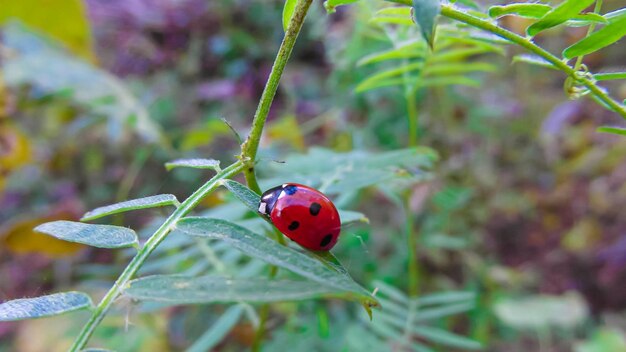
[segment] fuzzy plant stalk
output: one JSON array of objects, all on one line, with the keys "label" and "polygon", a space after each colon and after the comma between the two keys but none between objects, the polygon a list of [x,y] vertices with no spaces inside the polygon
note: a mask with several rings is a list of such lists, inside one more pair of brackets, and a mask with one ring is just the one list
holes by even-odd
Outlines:
[{"label": "fuzzy plant stalk", "polygon": [[[610,97],[607,92],[597,85],[594,80],[581,72],[576,68],[569,65],[564,61],[558,57],[532,42],[531,38],[526,38],[499,26],[492,22],[477,17],[460,10],[449,4],[442,4],[440,14],[451,19],[461,22],[473,27],[489,32],[517,45],[542,58],[553,65],[557,69],[565,73],[574,82],[586,88],[595,98],[625,119],[626,119],[626,107],[619,102]],[[412,6],[412,0],[386,0],[386,1],[405,5]]]},{"label": "fuzzy plant stalk", "polygon": [[248,160],[244,174],[248,187],[259,194],[261,193],[254,170],[254,166],[263,129],[273,100],[277,90],[281,76],[294,46],[296,40],[300,31],[305,17],[313,0],[300,0],[297,4],[288,26],[282,43],[275,60],[267,82],[264,89],[252,123],[252,129],[248,137],[241,147],[241,159]]},{"label": "fuzzy plant stalk", "polygon": [[129,263],[113,285],[94,309],[91,316],[80,332],[69,351],[76,352],[81,351],[86,345],[95,330],[106,315],[116,299],[141,267],[149,256],[175,227],[178,221],[193,210],[200,202],[204,198],[221,185],[222,180],[231,178],[243,172],[250,187],[256,192],[260,192],[254,171],[254,161],[257,154],[259,143],[268,113],[278,87],[279,82],[286,64],[292,51],[306,15],[311,4],[312,0],[300,0],[296,7],[278,52],[254,117],[251,132],[243,145],[239,160],[219,172],[180,204],[177,208],[149,238]]}]

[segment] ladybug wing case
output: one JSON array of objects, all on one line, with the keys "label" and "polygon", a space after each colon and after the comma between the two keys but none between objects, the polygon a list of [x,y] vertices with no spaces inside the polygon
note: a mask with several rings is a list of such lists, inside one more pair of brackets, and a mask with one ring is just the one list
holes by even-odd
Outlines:
[{"label": "ladybug wing case", "polygon": [[285,184],[270,189],[263,194],[259,207],[259,212],[269,218],[276,227],[285,235],[305,248],[318,251],[330,250],[336,243],[340,233],[340,220],[338,212],[330,199],[320,192],[307,186],[296,184]]}]

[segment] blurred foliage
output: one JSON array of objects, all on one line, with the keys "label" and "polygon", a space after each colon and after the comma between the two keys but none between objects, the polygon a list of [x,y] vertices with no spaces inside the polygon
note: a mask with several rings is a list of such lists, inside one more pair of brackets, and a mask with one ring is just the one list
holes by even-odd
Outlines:
[{"label": "blurred foliage", "polygon": [[[559,73],[524,64],[511,65],[493,38],[482,38],[470,29],[440,20],[433,51],[422,41],[410,42],[420,30],[390,21],[397,13],[376,12],[391,5],[362,0],[352,6],[338,6],[355,1],[326,1],[326,7],[336,12],[327,16],[321,2],[314,4],[271,111],[258,167],[264,188],[286,181],[309,183],[331,194],[339,208],[363,212],[371,223],[347,226],[334,253],[359,283],[379,280],[383,299],[383,284],[408,292],[406,232],[417,235],[419,268],[418,297],[442,291],[467,291],[476,295],[471,307],[434,322],[437,328],[478,341],[492,350],[615,351],[625,350],[626,268],[626,163],[626,141],[622,136],[597,133],[595,127],[613,124],[614,116],[589,101],[566,101]],[[28,297],[75,287],[101,297],[134,253],[131,249],[113,253],[60,241],[31,231],[40,222],[78,219],[85,209],[152,194],[172,193],[183,199],[213,171],[178,169],[167,175],[162,163],[180,157],[197,157],[232,161],[239,143],[236,133],[245,136],[282,33],[282,2],[185,0],[63,1],[34,12],[32,1],[4,1],[0,6],[2,69],[0,103],[0,300]],[[259,318],[252,305],[168,307],[150,301],[139,304],[122,297],[118,308],[97,331],[91,345],[117,350],[183,350],[201,341],[221,351],[246,350],[252,343]],[[282,349],[328,351],[423,345],[428,338],[398,330],[397,321],[380,319],[394,308],[374,313],[375,325],[361,318],[357,307],[333,299],[272,304],[264,350]],[[265,265],[229,247],[173,233],[152,255],[140,274],[227,274],[245,278],[267,274]],[[0,326],[0,351],[49,351],[66,349],[87,316],[80,314]],[[447,72],[477,88],[446,84],[422,86],[412,97],[419,117],[418,142],[437,151],[439,158],[431,176],[419,168],[433,166],[434,154],[407,153],[409,124],[406,88],[410,78],[425,76],[437,57],[455,49],[466,54],[446,57]],[[202,215],[229,220],[254,231],[268,227],[224,190],[204,200]],[[557,27],[540,33],[533,40],[554,53],[581,40],[586,27]],[[156,209],[111,217],[113,224],[137,228],[142,240],[162,222],[167,210]],[[584,63],[595,72],[613,72],[626,62],[622,43],[585,57]],[[386,87],[357,94],[362,84],[384,70],[396,80]],[[534,20],[507,15],[497,20],[502,25],[522,35]],[[391,53],[401,45],[412,46],[411,57],[373,62],[372,53]],[[624,80],[603,81],[620,100],[626,99]],[[603,14],[623,6],[618,0],[605,0]],[[523,53],[516,48],[510,48],[511,57]],[[480,10],[492,1],[477,1]],[[224,337],[222,342],[211,341],[211,335]]]}]

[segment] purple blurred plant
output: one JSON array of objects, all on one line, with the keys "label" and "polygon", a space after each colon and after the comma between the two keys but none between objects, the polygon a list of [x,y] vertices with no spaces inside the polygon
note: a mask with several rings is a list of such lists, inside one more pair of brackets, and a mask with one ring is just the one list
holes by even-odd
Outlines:
[{"label": "purple blurred plant", "polygon": [[87,0],[88,13],[92,21],[99,56],[107,67],[116,73],[121,75],[136,74],[145,74],[159,66],[174,62],[185,52],[190,40],[190,33],[207,29],[207,23],[211,23],[206,17],[209,13],[208,2],[203,0]]}]

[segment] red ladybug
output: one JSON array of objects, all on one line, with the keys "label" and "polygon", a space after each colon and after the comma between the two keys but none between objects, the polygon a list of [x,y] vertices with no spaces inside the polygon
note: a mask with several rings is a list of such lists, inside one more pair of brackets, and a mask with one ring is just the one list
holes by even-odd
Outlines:
[{"label": "red ladybug", "polygon": [[260,213],[270,219],[273,224],[285,235],[300,245],[308,249],[318,251],[328,251],[336,244],[341,230],[341,223],[337,209],[329,198],[317,190],[304,185],[292,183],[287,183],[270,189],[263,193],[258,209]]}]

